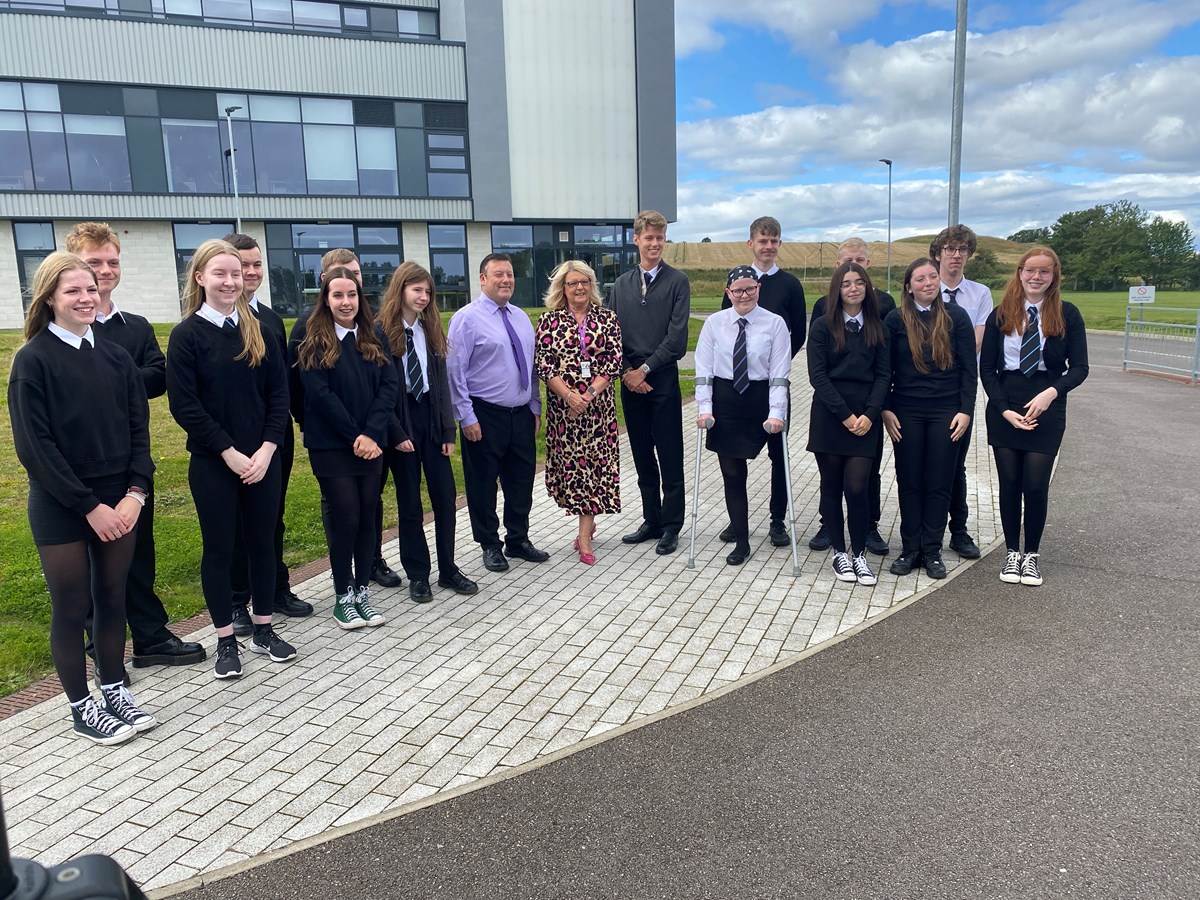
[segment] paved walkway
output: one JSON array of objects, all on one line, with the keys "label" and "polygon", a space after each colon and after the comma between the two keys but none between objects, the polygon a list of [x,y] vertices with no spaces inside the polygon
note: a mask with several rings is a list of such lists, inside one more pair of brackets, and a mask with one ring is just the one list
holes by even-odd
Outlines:
[{"label": "paved walkway", "polygon": [[[686,540],[674,557],[657,557],[651,545],[627,548],[618,537],[639,522],[633,464],[623,446],[626,513],[601,519],[596,567],[582,567],[569,548],[574,529],[537,483],[530,535],[553,556],[542,566],[518,562],[503,576],[482,571],[464,514],[459,517],[460,562],[482,586],[478,596],[463,598],[438,589],[428,607],[408,603],[406,588],[372,594],[390,621],[381,628],[342,633],[330,621],[328,575],[311,578],[297,592],[318,605],[319,616],[286,622],[284,635],[301,650],[295,663],[279,666],[245,653],[243,679],[233,684],[215,682],[208,667],[133,671],[137,697],[163,721],[158,728],[116,749],[97,748],[72,737],[61,697],[6,719],[0,742],[0,773],[14,854],[50,865],[84,852],[111,853],[146,889],[163,889],[383,813],[414,806],[434,795],[515,771],[530,762],[724,689],[821,644],[935,585],[923,573],[897,578],[883,571],[874,589],[836,582],[825,554],[808,552],[805,539],[816,527],[818,474],[805,447],[810,392],[801,355],[794,370],[797,417],[790,441],[802,572],[794,578],[789,548],[773,549],[766,539],[769,466],[764,453],[750,475],[754,555],[741,569],[724,566],[726,547],[715,537],[725,521],[715,458],[705,453],[696,567],[688,570]],[[998,524],[987,444],[977,438],[969,462],[973,532],[982,547],[995,540]],[[889,449],[884,463],[884,535],[898,549],[898,520]],[[695,440],[685,440],[690,504]],[[212,648],[214,633],[207,627],[194,636]],[[682,408],[685,423],[694,422],[694,405]],[[948,569],[963,565],[947,550]],[[395,562],[395,543],[384,551]]]}]

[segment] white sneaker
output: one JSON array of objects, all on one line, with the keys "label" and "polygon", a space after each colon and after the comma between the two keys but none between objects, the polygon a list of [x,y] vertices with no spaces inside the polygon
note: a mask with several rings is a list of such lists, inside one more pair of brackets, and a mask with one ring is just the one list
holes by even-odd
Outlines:
[{"label": "white sneaker", "polygon": [[1038,559],[1040,554],[1036,553],[1026,553],[1023,559],[1021,567],[1020,582],[1022,585],[1033,586],[1039,586],[1043,584],[1043,579],[1041,574]]},{"label": "white sneaker", "polygon": [[1012,584],[1017,584],[1021,582],[1022,559],[1022,555],[1019,551],[1009,550],[999,575],[1001,582]]},{"label": "white sneaker", "polygon": [[837,580],[852,583],[857,581],[857,577],[855,573],[855,569],[848,554],[843,551],[835,551],[833,556],[832,567],[835,573]]},{"label": "white sneaker", "polygon": [[866,558],[865,551],[852,558],[853,570],[858,583],[863,585],[872,586],[877,583],[877,577],[872,571]]}]

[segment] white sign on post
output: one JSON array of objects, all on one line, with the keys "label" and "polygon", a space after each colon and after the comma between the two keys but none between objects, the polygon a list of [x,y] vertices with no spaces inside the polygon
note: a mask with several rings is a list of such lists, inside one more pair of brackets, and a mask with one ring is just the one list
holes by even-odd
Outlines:
[{"label": "white sign on post", "polygon": [[1155,297],[1155,287],[1146,285],[1129,287],[1129,298],[1128,302],[1131,304],[1150,304],[1154,303]]}]

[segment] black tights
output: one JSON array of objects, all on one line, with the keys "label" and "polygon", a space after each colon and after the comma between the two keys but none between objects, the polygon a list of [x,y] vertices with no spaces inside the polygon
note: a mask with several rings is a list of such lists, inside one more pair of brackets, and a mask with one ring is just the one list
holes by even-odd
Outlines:
[{"label": "black tights", "polygon": [[1053,454],[1038,453],[993,446],[999,481],[999,505],[1007,549],[1011,551],[1020,550],[1022,515],[1022,501],[1024,501],[1024,553],[1038,553],[1047,516],[1049,487],[1055,458]]},{"label": "black tights", "polygon": [[718,454],[719,465],[723,480],[726,504],[730,522],[735,538],[735,548],[748,552],[749,545],[747,478],[748,480],[748,460]]},{"label": "black tights", "polygon": [[[848,518],[851,548],[855,555],[864,551],[870,523],[868,490],[874,467],[874,459],[870,457],[855,457],[815,453],[820,475],[820,512],[834,551],[845,552],[845,525]],[[842,503],[845,496],[847,514],[844,519]]]},{"label": "black tights", "polygon": [[84,627],[90,609],[94,606],[92,633],[101,683],[117,683],[122,679],[125,636],[125,588],[136,541],[135,532],[114,541],[104,543],[97,537],[65,544],[42,545],[37,547],[52,603],[50,646],[57,674],[70,701],[75,704],[89,696],[84,651]]},{"label": "black tights", "polygon": [[375,555],[376,539],[376,508],[379,502],[379,475],[373,474],[358,476],[318,477],[321,492],[328,502],[331,520],[328,541],[332,574],[336,594],[345,594],[352,584],[356,587],[367,587]]}]

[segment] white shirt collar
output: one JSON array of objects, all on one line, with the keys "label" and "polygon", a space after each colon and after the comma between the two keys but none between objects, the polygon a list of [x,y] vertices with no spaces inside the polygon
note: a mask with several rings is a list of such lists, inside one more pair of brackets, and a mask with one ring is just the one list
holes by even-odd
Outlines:
[{"label": "white shirt collar", "polygon": [[844,322],[848,322],[852,320],[857,321],[861,327],[864,323],[862,310],[857,314],[852,316],[848,314],[843,309],[843,314]]},{"label": "white shirt collar", "polygon": [[772,264],[771,269],[764,271],[759,268],[755,262],[752,266],[759,275],[760,278],[773,275],[779,271],[779,266],[776,264]]},{"label": "white shirt collar", "polygon": [[921,312],[928,312],[931,308],[932,304],[927,306],[924,306],[914,300],[914,304],[917,310]]},{"label": "white shirt collar", "polygon": [[357,339],[357,324],[353,329],[348,329],[335,322],[335,331],[336,337],[339,342],[348,334],[354,334]]},{"label": "white shirt collar", "polygon": [[646,270],[639,264],[638,268],[643,277],[648,274],[652,281],[656,278],[659,272],[661,265],[661,263],[650,270]]},{"label": "white shirt collar", "polygon": [[[226,317],[206,302],[197,309],[197,314],[218,327],[224,327]],[[239,324],[239,315],[236,306],[229,317],[233,319],[235,325]]]},{"label": "white shirt collar", "polygon": [[110,302],[112,306],[111,312],[107,314],[102,313],[97,308],[96,315],[96,321],[102,325],[115,317],[120,317],[123,322],[126,321],[121,311],[114,300],[110,298]]},{"label": "white shirt collar", "polygon": [[259,304],[256,295],[249,297],[248,304],[251,309],[257,313]]},{"label": "white shirt collar", "polygon": [[61,340],[75,349],[80,349],[85,339],[94,349],[95,345],[94,335],[90,326],[84,335],[77,335],[60,326],[54,322],[48,323],[48,330]]}]

